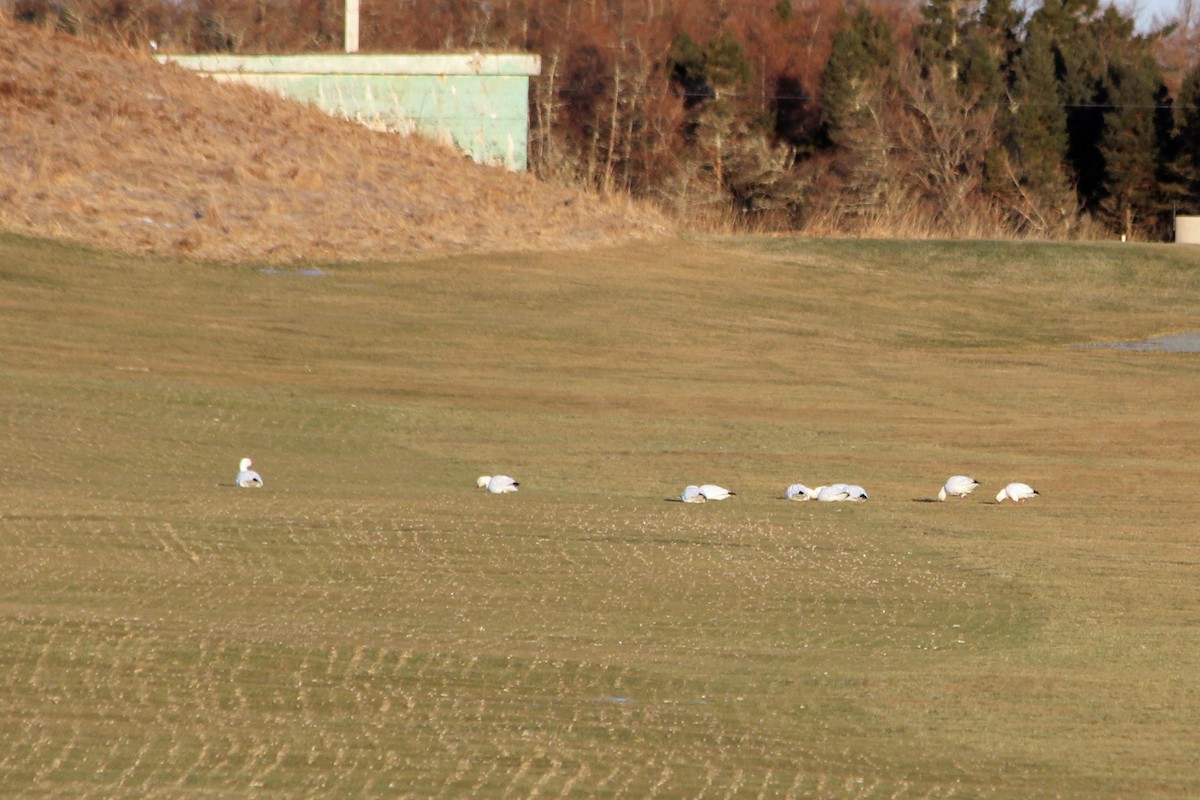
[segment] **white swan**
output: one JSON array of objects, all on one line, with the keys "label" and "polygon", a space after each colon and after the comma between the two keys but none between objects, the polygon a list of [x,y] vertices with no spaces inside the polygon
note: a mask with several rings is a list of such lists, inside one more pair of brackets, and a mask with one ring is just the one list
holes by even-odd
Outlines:
[{"label": "white swan", "polygon": [[1004,487],[996,496],[996,501],[1001,502],[1006,498],[1011,499],[1018,504],[1040,494],[1037,491],[1027,484],[1019,482],[1013,482]]},{"label": "white swan", "polygon": [[806,501],[815,498],[817,494],[816,490],[810,488],[801,483],[796,483],[788,486],[785,492],[785,499],[799,501]]},{"label": "white swan", "polygon": [[477,489],[485,489],[490,493],[506,493],[518,491],[519,483],[511,477],[504,475],[489,476],[485,475],[477,478]]},{"label": "white swan", "polygon": [[246,488],[251,487],[258,488],[264,485],[263,480],[259,474],[251,468],[253,462],[249,457],[240,459],[239,470],[236,480],[236,484],[240,487]]},{"label": "white swan", "polygon": [[705,503],[707,499],[698,486],[690,485],[683,490],[681,497],[681,501],[685,503]]},{"label": "white swan", "polygon": [[837,484],[847,492],[847,500],[852,501],[861,501],[869,499],[867,492],[863,487],[856,485]]},{"label": "white swan", "polygon": [[979,487],[979,482],[970,477],[962,475],[954,475],[947,479],[944,485],[939,491],[938,496],[938,501],[945,501],[948,496],[956,496],[960,498],[964,498]]},{"label": "white swan", "polygon": [[816,500],[823,502],[839,502],[845,500],[850,496],[844,484],[836,484],[829,486],[821,486],[816,489]]},{"label": "white swan", "polygon": [[700,493],[708,500],[723,500],[736,494],[736,493],[717,485],[706,484],[698,487]]}]

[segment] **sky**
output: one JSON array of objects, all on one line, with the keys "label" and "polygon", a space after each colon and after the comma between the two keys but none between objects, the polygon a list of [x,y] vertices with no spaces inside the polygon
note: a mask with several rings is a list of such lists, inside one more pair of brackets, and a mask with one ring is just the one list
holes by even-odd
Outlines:
[{"label": "sky", "polygon": [[1180,6],[1180,0],[1119,0],[1115,4],[1120,8],[1139,8],[1137,15],[1139,30],[1145,32],[1152,28],[1156,17],[1162,19],[1176,15]]}]

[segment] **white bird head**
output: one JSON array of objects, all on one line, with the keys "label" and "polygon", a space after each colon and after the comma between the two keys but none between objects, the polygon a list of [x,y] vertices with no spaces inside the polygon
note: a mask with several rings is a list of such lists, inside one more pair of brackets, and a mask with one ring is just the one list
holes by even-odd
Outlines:
[{"label": "white bird head", "polygon": [[488,475],[484,475],[477,478],[477,488],[481,489],[486,487],[490,481],[492,476]]},{"label": "white bird head", "polygon": [[247,457],[241,459],[239,466],[239,471],[244,472],[250,469],[253,463],[251,458]]}]

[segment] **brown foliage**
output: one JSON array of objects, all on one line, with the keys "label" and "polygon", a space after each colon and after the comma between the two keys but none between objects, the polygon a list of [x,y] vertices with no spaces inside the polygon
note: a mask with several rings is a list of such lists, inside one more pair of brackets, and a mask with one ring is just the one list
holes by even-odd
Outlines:
[{"label": "brown foliage", "polygon": [[[531,168],[546,181],[594,192],[660,198],[690,218],[698,208],[757,227],[768,216],[787,227],[823,219],[851,229],[885,227],[887,219],[901,219],[897,234],[919,218],[923,229],[952,236],[981,229],[1019,235],[1057,235],[1078,223],[1079,209],[1064,178],[1062,197],[1034,198],[1004,170],[1012,147],[1001,140],[987,111],[916,74],[897,76],[902,86],[872,99],[869,119],[846,141],[831,138],[822,126],[821,79],[836,31],[848,21],[844,0],[602,0],[447,0],[436,3],[379,2],[362,4],[361,43],[365,51],[461,50],[528,51],[542,55],[542,73],[531,81]],[[188,4],[146,0],[8,0],[19,17],[49,26],[142,46],[153,37],[168,51],[304,52],[340,50],[343,10],[340,0],[201,0]],[[722,89],[722,109],[698,97],[684,97],[672,74],[672,42],[684,32],[701,47],[726,30],[744,50],[753,75],[736,93]],[[1196,0],[1180,0],[1178,26],[1156,42],[1166,79],[1173,90],[1198,53]],[[912,53],[919,6],[890,0],[863,0],[890,24],[900,51]]]},{"label": "brown foliage", "polygon": [[70,238],[96,245],[148,253],[187,253],[211,260],[396,259],[450,252],[574,247],[659,234],[666,228],[660,216],[649,209],[542,183],[533,177],[473,164],[454,151],[419,138],[376,132],[248,87],[217,83],[178,67],[160,65],[145,55],[0,20],[0,214],[0,229]]}]

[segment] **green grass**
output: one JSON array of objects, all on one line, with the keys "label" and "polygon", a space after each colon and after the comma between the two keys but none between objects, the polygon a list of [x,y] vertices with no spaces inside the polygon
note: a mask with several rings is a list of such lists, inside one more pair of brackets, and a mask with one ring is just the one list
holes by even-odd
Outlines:
[{"label": "green grass", "polygon": [[[1070,347],[1196,329],[1200,252],[1181,246],[826,241],[773,238],[707,238],[584,253],[456,258],[403,264],[318,264],[305,271],[132,259],[7,236],[0,244],[0,796],[13,797],[963,797],[1195,797],[1200,789],[1194,746],[1200,652],[1197,503],[1200,355]],[[865,504],[782,503],[782,489],[795,481],[863,483],[873,498]],[[697,507],[671,502],[688,482],[727,484],[738,497]],[[953,472],[973,474],[984,486],[963,502],[928,503]],[[523,481],[519,495],[483,496],[474,477],[496,471]],[[1022,508],[992,501],[1002,484],[1021,479],[1043,492]],[[240,457],[253,456],[267,488],[238,491],[231,483]]]}]

